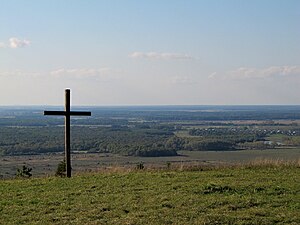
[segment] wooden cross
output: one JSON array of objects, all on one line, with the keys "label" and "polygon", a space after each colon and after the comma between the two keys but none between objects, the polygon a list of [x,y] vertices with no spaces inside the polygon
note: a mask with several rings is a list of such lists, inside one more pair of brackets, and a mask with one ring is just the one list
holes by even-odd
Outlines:
[{"label": "wooden cross", "polygon": [[65,116],[65,156],[67,177],[71,177],[71,168],[70,149],[70,116],[91,116],[91,112],[84,112],[74,111],[70,111],[70,89],[66,89],[65,92],[65,111],[44,111],[44,115],[52,115]]}]

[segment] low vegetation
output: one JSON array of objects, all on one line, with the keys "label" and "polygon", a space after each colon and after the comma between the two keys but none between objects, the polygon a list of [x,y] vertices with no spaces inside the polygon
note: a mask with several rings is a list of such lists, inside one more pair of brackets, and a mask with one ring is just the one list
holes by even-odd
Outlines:
[{"label": "low vegetation", "polygon": [[56,170],[55,175],[56,176],[61,177],[65,177],[66,175],[66,163],[64,159],[63,161],[59,162],[59,163]]},{"label": "low vegetation", "polygon": [[21,169],[17,169],[16,177],[17,175],[17,177],[30,178],[32,175],[31,170],[32,172],[32,168],[26,167],[28,166],[23,165]]},{"label": "low vegetation", "polygon": [[278,161],[257,161],[250,164],[242,165],[215,167],[176,167],[170,163],[164,170],[153,170],[145,168],[134,168],[127,170],[116,168],[110,171],[77,175],[70,179],[56,177],[6,180],[0,181],[0,224],[278,224],[300,224],[300,170],[299,162],[289,163]]}]

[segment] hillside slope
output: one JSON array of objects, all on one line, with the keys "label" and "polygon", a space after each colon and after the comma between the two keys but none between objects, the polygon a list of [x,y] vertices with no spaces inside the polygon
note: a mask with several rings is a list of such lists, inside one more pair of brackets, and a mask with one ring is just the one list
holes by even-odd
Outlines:
[{"label": "hillside slope", "polygon": [[215,169],[188,171],[138,171],[105,173],[77,175],[70,179],[54,178],[55,177],[23,180],[0,180],[0,224],[273,224],[277,223],[284,224],[300,224],[300,169],[296,166],[257,166],[255,167],[223,168]]}]

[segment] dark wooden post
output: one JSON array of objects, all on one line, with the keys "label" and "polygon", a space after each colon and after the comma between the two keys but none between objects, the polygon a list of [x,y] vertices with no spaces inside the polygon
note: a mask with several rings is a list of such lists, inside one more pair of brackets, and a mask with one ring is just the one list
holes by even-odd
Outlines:
[{"label": "dark wooden post", "polygon": [[65,92],[65,114],[66,112],[65,119],[65,155],[66,169],[67,177],[71,177],[71,168],[70,149],[70,89],[66,89]]},{"label": "dark wooden post", "polygon": [[70,89],[66,89],[65,92],[65,111],[44,111],[44,115],[58,115],[65,116],[65,155],[66,169],[67,177],[71,177],[71,160],[70,151],[71,153],[70,144],[70,116],[91,116],[91,112],[82,112],[70,111]]}]

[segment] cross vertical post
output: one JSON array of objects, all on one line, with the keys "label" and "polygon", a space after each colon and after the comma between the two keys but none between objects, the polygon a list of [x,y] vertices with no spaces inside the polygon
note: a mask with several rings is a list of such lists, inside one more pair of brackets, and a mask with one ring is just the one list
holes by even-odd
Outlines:
[{"label": "cross vertical post", "polygon": [[70,116],[91,116],[91,112],[85,112],[71,111],[70,108],[70,89],[66,89],[65,92],[65,111],[44,111],[44,115],[52,115],[65,116],[65,153],[66,171],[66,175],[67,177],[71,177],[71,159],[70,155],[71,151],[70,144]]},{"label": "cross vertical post", "polygon": [[71,177],[71,168],[70,149],[70,89],[66,89],[65,92],[65,130],[65,155],[66,169],[66,173],[67,177]]}]

